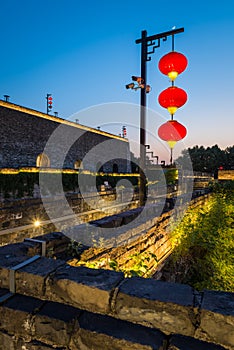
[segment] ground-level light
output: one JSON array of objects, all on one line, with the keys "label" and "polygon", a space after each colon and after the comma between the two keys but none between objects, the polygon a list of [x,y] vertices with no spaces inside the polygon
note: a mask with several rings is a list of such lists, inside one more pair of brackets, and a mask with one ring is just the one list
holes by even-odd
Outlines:
[{"label": "ground-level light", "polygon": [[34,227],[38,227],[42,224],[41,223],[39,220],[35,220],[33,224],[34,224]]}]

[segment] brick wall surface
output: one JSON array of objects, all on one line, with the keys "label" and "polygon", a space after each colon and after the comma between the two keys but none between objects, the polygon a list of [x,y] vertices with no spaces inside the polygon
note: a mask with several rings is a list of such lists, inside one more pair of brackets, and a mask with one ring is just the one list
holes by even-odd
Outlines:
[{"label": "brick wall surface", "polygon": [[[52,167],[61,167],[74,169],[74,164],[76,160],[82,160],[85,155],[94,147],[106,141],[112,141],[105,148],[110,158],[109,162],[104,166],[104,171],[113,171],[113,166],[115,162],[118,166],[118,172],[130,172],[129,160],[130,154],[129,145],[126,141],[104,133],[100,133],[94,129],[85,130],[81,128],[60,123],[59,118],[52,120],[46,119],[46,115],[36,112],[33,114],[31,109],[29,114],[26,108],[16,110],[17,105],[1,103],[0,108],[0,127],[1,131],[0,148],[0,168],[8,168],[35,167],[37,156],[42,153],[49,138],[59,125],[62,125],[62,131],[58,136],[58,140],[51,149],[49,154]],[[86,166],[89,170],[96,171],[98,162],[102,160],[100,155],[94,150],[93,155],[88,161]],[[113,158],[112,153],[117,149],[122,159]],[[65,159],[61,166],[62,153]]]}]

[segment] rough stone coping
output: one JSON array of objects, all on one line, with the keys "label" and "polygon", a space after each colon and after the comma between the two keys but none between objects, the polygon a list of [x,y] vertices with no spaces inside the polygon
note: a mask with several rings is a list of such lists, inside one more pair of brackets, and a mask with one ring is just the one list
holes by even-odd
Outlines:
[{"label": "rough stone coping", "polygon": [[202,301],[201,308],[205,310],[208,310],[214,313],[222,314],[228,316],[234,316],[234,293],[225,292],[219,291],[215,291],[205,290],[204,296]]},{"label": "rough stone coping", "polygon": [[102,269],[91,269],[84,267],[75,267],[66,265],[58,268],[47,280],[45,297],[48,299],[67,303],[91,311],[105,314],[110,312],[110,304],[112,295],[115,289],[124,278],[123,273],[119,272],[110,271]]},{"label": "rough stone coping", "polygon": [[[10,257],[12,260],[12,256],[18,257],[27,256],[32,256],[41,253],[41,244],[35,241],[24,241],[22,242],[9,244],[0,247],[0,260],[5,259]],[[68,245],[71,241],[67,236],[60,232],[54,232],[50,233],[33,237],[33,239],[37,240],[46,241],[46,253],[48,254],[52,248],[55,252],[60,252],[65,250]]]},{"label": "rough stone coping", "polygon": [[[102,269],[96,270],[83,267],[74,267],[67,265],[64,261],[41,257],[30,264],[15,271],[15,278],[16,292],[43,300],[48,300],[65,304],[91,312],[106,315],[145,326],[159,329],[166,335],[175,333],[222,345],[228,349],[234,349],[234,293],[206,291],[199,293],[187,285],[158,281],[151,279],[145,279],[137,277],[125,280],[122,273]],[[0,247],[0,288],[9,288],[9,271],[16,265],[28,259],[31,243],[26,242]]]},{"label": "rough stone coping", "polygon": [[156,209],[161,206],[157,203],[144,208],[144,211],[141,216],[138,215],[142,212],[142,208],[133,209],[128,211],[110,216],[83,224],[75,225],[66,229],[66,234],[72,239],[78,242],[82,242],[83,245],[92,246],[93,244],[92,239],[96,239],[98,245],[100,238],[105,241],[105,247],[116,247],[132,243],[138,239],[154,226],[167,219],[171,213],[168,212],[161,215],[161,210]]},{"label": "rough stone coping", "polygon": [[[189,337],[178,335],[167,336],[158,330],[125,321],[119,320],[110,316],[102,315],[86,311],[56,302],[50,302],[31,297],[15,294],[11,298],[0,305],[0,340],[4,350],[22,349],[24,345],[27,349],[37,350],[52,349],[67,349],[68,345],[71,350],[85,349],[106,350],[114,349],[121,350],[177,350],[219,350],[226,349],[221,346],[199,340]],[[0,290],[0,295],[4,294],[5,290]]]},{"label": "rough stone coping", "polygon": [[205,339],[229,346],[234,348],[234,293],[231,293],[219,291],[211,291],[205,290],[204,292],[203,299],[201,304],[200,319],[200,325],[195,334],[196,337]]},{"label": "rough stone coping", "polygon": [[[36,342],[40,342],[44,347],[49,346],[64,349],[68,346],[70,350],[81,349],[99,349],[108,350],[112,349],[153,350],[163,350],[163,345],[166,341],[166,336],[161,332],[157,330],[128,322],[116,319],[110,316],[102,315],[88,312],[66,305],[55,302],[49,302],[34,298],[15,294],[13,297],[0,306],[0,340],[3,340],[6,345],[5,349],[21,349],[24,344],[29,350],[34,343],[35,349],[44,349],[36,346]],[[11,337],[7,340],[4,333]],[[17,347],[20,343],[21,347]]]},{"label": "rough stone coping", "polygon": [[224,350],[225,348],[219,345],[217,345],[203,341],[195,339],[190,337],[178,335],[174,335],[170,338],[169,343],[169,345],[168,350]]},{"label": "rough stone coping", "polygon": [[[200,293],[194,290],[189,290],[190,287],[185,285],[155,281],[148,280],[141,284],[139,280],[139,289],[136,285],[136,281],[131,278],[130,283],[120,285],[120,309],[118,312],[118,317],[122,318],[120,314],[123,313],[123,319],[130,319],[134,321],[138,317],[138,323],[147,324],[143,319],[151,320],[152,325],[166,333],[171,329],[171,333],[176,333],[184,335],[189,335],[202,340],[218,344],[233,350],[234,348],[234,293],[218,291],[211,291],[205,290]],[[135,303],[128,297],[130,295],[137,299],[140,305],[138,311],[134,307]],[[150,304],[150,298],[155,300],[154,305]],[[191,304],[191,292],[193,293],[194,298]],[[162,286],[155,284],[155,282],[160,282]],[[164,303],[160,310],[160,302]],[[116,305],[118,306],[118,296]],[[144,300],[147,299],[147,304]]]},{"label": "rough stone coping", "polygon": [[[21,294],[61,303],[98,314],[107,315],[126,321],[159,330],[168,335],[175,333],[193,337],[210,342],[222,345],[232,349],[234,345],[233,328],[234,321],[233,312],[233,293],[216,292],[206,291],[199,293],[193,290],[190,286],[153,280],[136,277],[124,279],[123,273],[100,269],[96,270],[83,267],[71,267],[61,260],[55,260],[42,257],[30,264],[21,268],[15,272],[15,278],[16,292]],[[8,288],[7,272],[9,274],[9,261],[7,266],[0,265],[0,287]],[[202,304],[198,302],[203,294]]]},{"label": "rough stone coping", "polygon": [[190,286],[186,285],[158,281],[150,278],[142,280],[142,278],[136,277],[127,279],[120,285],[116,299],[115,306],[115,311],[119,318],[139,323],[157,328],[168,334],[175,333],[193,336],[195,332],[196,315],[196,311],[194,307],[194,295],[193,290]]},{"label": "rough stone coping", "polygon": [[142,211],[142,210],[141,206],[140,208],[136,208],[123,212],[125,213],[120,213],[108,216],[107,217],[91,221],[90,224],[94,226],[101,227],[112,227],[124,225],[130,222],[136,218]]}]

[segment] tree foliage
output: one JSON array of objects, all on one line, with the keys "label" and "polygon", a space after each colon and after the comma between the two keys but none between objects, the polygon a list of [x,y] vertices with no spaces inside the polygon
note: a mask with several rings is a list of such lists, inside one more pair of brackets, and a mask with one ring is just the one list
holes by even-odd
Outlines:
[{"label": "tree foliage", "polygon": [[221,150],[216,143],[214,146],[205,148],[202,146],[195,146],[182,151],[182,155],[176,161],[180,162],[190,156],[192,163],[194,171],[205,172],[216,173],[219,167],[223,167],[223,169],[234,169],[234,146],[227,147],[225,150]]}]

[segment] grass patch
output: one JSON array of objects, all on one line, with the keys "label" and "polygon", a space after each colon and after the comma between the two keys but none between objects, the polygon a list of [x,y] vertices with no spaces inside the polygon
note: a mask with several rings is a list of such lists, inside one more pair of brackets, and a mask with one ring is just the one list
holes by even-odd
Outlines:
[{"label": "grass patch", "polygon": [[165,265],[164,270],[174,275],[176,282],[189,284],[198,290],[206,289],[215,290],[220,290],[234,292],[234,188],[233,183],[222,185],[216,185],[212,196],[206,206],[200,208],[188,210],[183,219],[176,229],[172,233],[172,238],[174,250],[167,264]]}]

